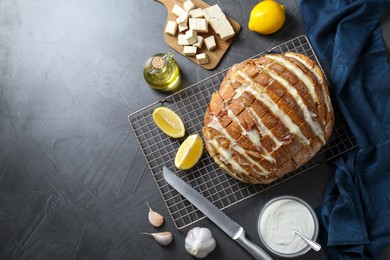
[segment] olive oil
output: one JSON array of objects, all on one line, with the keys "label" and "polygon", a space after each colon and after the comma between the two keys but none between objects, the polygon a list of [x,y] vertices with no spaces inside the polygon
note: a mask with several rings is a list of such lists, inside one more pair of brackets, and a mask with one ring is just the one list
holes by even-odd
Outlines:
[{"label": "olive oil", "polygon": [[170,51],[166,54],[162,53],[156,54],[147,61],[144,68],[144,77],[149,86],[157,90],[166,91],[173,91],[177,90],[180,84],[180,71],[175,59],[173,57],[173,53],[174,52]]}]

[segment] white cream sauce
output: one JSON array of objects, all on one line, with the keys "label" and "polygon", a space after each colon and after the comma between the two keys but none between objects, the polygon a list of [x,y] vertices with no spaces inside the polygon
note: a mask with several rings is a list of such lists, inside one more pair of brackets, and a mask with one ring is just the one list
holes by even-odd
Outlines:
[{"label": "white cream sauce", "polygon": [[[298,137],[300,141],[306,145],[310,145],[310,142],[303,134],[300,129],[285,112],[281,109],[279,107],[269,96],[264,93],[257,90],[254,87],[253,81],[249,81],[247,85],[243,84],[237,89],[239,89],[237,93],[244,93],[246,91],[250,93],[257,99],[267,106],[272,113],[277,116],[284,125],[288,128],[290,132],[294,134]],[[238,74],[244,77],[248,77],[242,71],[237,71]],[[238,98],[236,93],[235,98]]]},{"label": "white cream sauce", "polygon": [[234,114],[232,110],[228,109],[228,117],[239,126],[241,130],[243,135],[247,137],[251,142],[257,146],[261,146],[260,137],[257,131],[247,131],[242,125],[239,120]]},{"label": "white cream sauce", "polygon": [[278,140],[276,136],[272,133],[272,131],[265,126],[261,119],[251,107],[247,108],[246,108],[254,118],[255,119],[261,134],[264,136],[268,135],[274,143],[273,148],[274,151],[278,149],[283,143]]},{"label": "white cream sauce", "polygon": [[313,72],[317,79],[317,80],[321,86],[322,93],[325,99],[325,104],[328,112],[330,112],[331,108],[331,103],[329,95],[326,95],[325,84],[322,77],[321,77],[317,71],[312,69],[313,67],[308,64],[305,60],[296,55],[289,53],[284,54],[287,56],[295,59],[302,63],[303,65]]},{"label": "white cream sauce", "polygon": [[242,135],[246,136],[253,144],[261,149],[263,153],[262,156],[263,158],[272,163],[276,163],[276,161],[273,157],[262,145],[260,140],[260,136],[257,130],[253,129],[255,130],[248,131],[243,127],[239,120],[234,114],[231,110],[228,110],[228,114],[229,118],[239,126],[242,132]]},{"label": "white cream sauce", "polygon": [[301,109],[303,113],[305,121],[307,122],[314,133],[322,142],[324,144],[325,144],[325,140],[323,132],[321,127],[313,118],[313,113],[311,113],[296,89],[287,81],[283,78],[279,76],[271,71],[268,71],[269,75],[273,77],[278,82],[285,87],[288,93],[293,97],[297,104]]},{"label": "white cream sauce", "polygon": [[313,83],[306,74],[303,73],[296,65],[289,61],[278,56],[268,56],[269,59],[275,60],[281,64],[295,74],[298,78],[298,79],[302,81],[307,88],[311,97],[315,103],[319,103],[319,101],[315,91],[315,87]]},{"label": "white cream sauce", "polygon": [[294,230],[298,231],[303,235],[309,238],[313,237],[315,230],[315,222],[312,215],[306,206],[294,199],[285,198],[276,201],[267,206],[263,212],[258,224],[259,231],[264,240],[265,243],[274,250],[283,254],[292,254],[298,252],[308,245],[299,237],[295,234]]},{"label": "white cream sauce", "polygon": [[[265,176],[269,174],[269,171],[262,167],[259,163],[254,160],[246,153],[245,149],[240,146],[237,142],[220,123],[217,117],[213,116],[212,120],[207,126],[215,129],[223,134],[230,142],[230,147],[242,156],[249,162],[257,167],[260,171],[253,168],[254,171],[259,174]],[[231,152],[219,145],[219,143],[215,139],[211,139],[211,143],[221,156],[224,163],[228,163],[237,171],[249,175],[249,173],[244,170],[231,156]]]}]

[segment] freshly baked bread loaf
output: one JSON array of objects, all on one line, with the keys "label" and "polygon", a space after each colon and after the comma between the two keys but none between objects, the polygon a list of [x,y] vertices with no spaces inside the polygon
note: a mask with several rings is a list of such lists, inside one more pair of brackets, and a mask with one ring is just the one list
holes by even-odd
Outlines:
[{"label": "freshly baked bread loaf", "polygon": [[295,53],[271,54],[255,59],[247,60],[231,67],[221,84],[220,89],[212,94],[211,100],[204,118],[205,125],[202,130],[207,151],[222,168],[230,175],[241,181],[254,184],[261,183],[269,183],[298,168],[310,160],[328,140],[334,124],[334,116],[329,94],[327,82],[321,70],[316,63],[304,55]]}]

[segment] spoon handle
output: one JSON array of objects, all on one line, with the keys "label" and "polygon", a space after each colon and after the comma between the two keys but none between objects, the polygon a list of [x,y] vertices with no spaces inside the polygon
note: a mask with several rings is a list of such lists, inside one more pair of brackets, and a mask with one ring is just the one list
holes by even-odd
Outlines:
[{"label": "spoon handle", "polygon": [[306,242],[313,250],[318,251],[321,249],[321,245],[314,241],[307,238],[301,234],[296,230],[294,230],[296,234]]}]

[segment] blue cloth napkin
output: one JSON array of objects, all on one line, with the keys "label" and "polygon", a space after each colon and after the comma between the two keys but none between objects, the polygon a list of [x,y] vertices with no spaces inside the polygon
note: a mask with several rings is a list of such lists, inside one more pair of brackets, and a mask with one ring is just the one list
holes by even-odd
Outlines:
[{"label": "blue cloth napkin", "polygon": [[390,242],[390,69],[387,59],[380,24],[380,20],[390,5],[390,1],[326,0],[301,0],[299,6],[306,32],[319,58],[328,70],[333,94],[332,99],[340,108],[357,140],[359,148],[354,150],[335,160],[336,171],[328,186],[323,205],[319,210],[320,221],[323,226],[321,233],[327,245],[325,250],[330,259],[377,259]]}]

